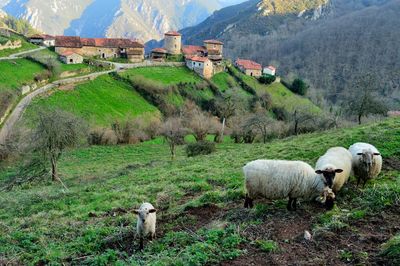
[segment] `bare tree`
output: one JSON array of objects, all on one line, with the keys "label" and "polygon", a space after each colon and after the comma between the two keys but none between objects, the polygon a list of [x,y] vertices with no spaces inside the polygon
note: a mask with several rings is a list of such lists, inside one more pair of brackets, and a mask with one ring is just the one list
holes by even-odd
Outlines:
[{"label": "bare tree", "polygon": [[301,125],[311,121],[314,121],[316,116],[312,111],[306,108],[297,108],[294,112],[292,117],[294,133],[295,135],[299,134],[299,128]]},{"label": "bare tree", "polygon": [[261,135],[263,139],[263,143],[267,143],[268,133],[268,128],[273,122],[272,118],[268,117],[265,112],[258,112],[256,113],[251,115],[247,118],[244,126],[247,128],[252,128],[252,127]]},{"label": "bare tree", "polygon": [[32,139],[33,151],[41,155],[42,159],[50,163],[52,180],[54,181],[58,180],[62,182],[58,175],[58,162],[65,150],[77,146],[83,138],[85,132],[85,128],[83,122],[73,115],[65,111],[48,109],[46,108],[38,111],[37,117],[35,123],[37,125],[33,132]]},{"label": "bare tree", "polygon": [[356,115],[358,123],[361,124],[362,122],[362,117],[368,116],[370,114],[381,114],[385,115],[389,111],[386,105],[382,102],[378,100],[379,97],[376,93],[378,86],[378,79],[370,74],[368,74],[358,78],[354,85],[355,89],[351,91],[347,96],[347,98],[344,102],[347,112],[352,115]]},{"label": "bare tree", "polygon": [[197,141],[204,141],[208,135],[219,131],[218,127],[222,128],[222,125],[214,118],[209,114],[202,112],[198,106],[194,103],[190,101],[187,101],[183,109],[183,122],[186,127],[191,130],[191,132],[194,136]]},{"label": "bare tree", "polygon": [[166,120],[162,125],[160,131],[160,135],[163,136],[169,145],[170,150],[172,159],[173,158],[175,158],[176,154],[176,146],[184,143],[184,139],[188,131],[187,130],[184,126],[181,118],[177,117],[171,117]]}]

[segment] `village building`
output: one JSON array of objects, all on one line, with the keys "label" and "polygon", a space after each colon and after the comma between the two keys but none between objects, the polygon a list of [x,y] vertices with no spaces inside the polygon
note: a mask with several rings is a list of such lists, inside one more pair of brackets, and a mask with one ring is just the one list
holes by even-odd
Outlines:
[{"label": "village building", "polygon": [[14,41],[4,38],[4,41],[0,36],[0,50],[11,49],[16,49],[22,47],[22,43],[21,40],[14,40]]},{"label": "village building", "polygon": [[213,62],[212,64],[211,60],[206,57],[194,56],[190,57],[186,57],[186,66],[190,69],[194,71],[201,76],[207,79],[213,78],[212,77],[214,73],[213,66]]},{"label": "village building", "polygon": [[206,40],[205,42],[204,40],[204,45],[208,53],[208,58],[216,65],[220,64],[222,62],[223,56],[223,43],[217,40]]},{"label": "village building", "polygon": [[263,70],[263,74],[265,74],[275,76],[276,74],[276,68],[272,66],[267,66],[269,67],[265,67]]},{"label": "village building", "polygon": [[237,59],[235,62],[235,66],[239,68],[242,72],[249,76],[257,77],[257,78],[261,76],[262,74],[262,70],[263,70],[261,65],[253,61],[249,60],[241,59]]},{"label": "village building", "polygon": [[185,45],[182,50],[185,57],[191,57],[195,56],[206,57],[208,56],[208,52],[206,48],[207,47],[201,46],[189,45]]},{"label": "village building", "polygon": [[173,55],[178,55],[182,53],[182,35],[178,32],[174,31],[170,31],[166,33],[165,32],[164,44],[165,42],[164,47],[167,51],[168,54]]},{"label": "village building", "polygon": [[79,64],[83,63],[83,57],[80,55],[71,51],[67,51],[60,54],[60,59],[63,63],[68,64]]},{"label": "village building", "polygon": [[50,35],[44,34],[38,34],[30,37],[29,40],[30,43],[42,46],[50,47],[54,47],[55,45],[55,37]]},{"label": "village building", "polygon": [[74,36],[56,36],[55,50],[58,54],[62,54],[66,52],[73,52],[80,55],[90,57],[98,57],[102,59],[117,58],[127,58],[131,62],[142,62],[144,59],[144,45],[141,41],[128,39],[106,38],[82,38]]},{"label": "village building", "polygon": [[166,49],[162,48],[156,48],[152,50],[151,55],[151,59],[155,61],[164,61],[167,57],[168,53]]}]

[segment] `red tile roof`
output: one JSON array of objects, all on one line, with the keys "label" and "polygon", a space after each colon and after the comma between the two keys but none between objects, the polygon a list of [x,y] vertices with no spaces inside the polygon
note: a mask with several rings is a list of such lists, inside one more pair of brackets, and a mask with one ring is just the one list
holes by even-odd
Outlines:
[{"label": "red tile roof", "polygon": [[176,31],[169,31],[164,34],[167,36],[182,36],[182,34]]},{"label": "red tile roof", "polygon": [[137,40],[124,39],[120,38],[81,38],[82,45],[85,46],[101,47],[112,48],[144,48],[144,44]]},{"label": "red tile roof", "polygon": [[32,39],[37,39],[50,40],[54,40],[55,38],[55,37],[50,35],[44,34],[35,34],[37,35],[33,35],[29,38]]},{"label": "red tile roof", "polygon": [[241,59],[237,59],[235,63],[235,64],[244,68],[245,69],[258,70],[262,70],[262,66],[259,64],[253,61],[249,60]]},{"label": "red tile roof", "polygon": [[206,57],[194,56],[189,56],[185,58],[188,60],[198,62],[203,62],[203,63],[208,61],[210,60]]},{"label": "red tile roof", "polygon": [[71,51],[66,51],[64,52],[59,55],[66,57],[66,56],[70,56],[75,54],[80,55],[76,53]]},{"label": "red tile roof", "polygon": [[152,52],[159,53],[167,53],[167,50],[163,48],[156,48],[152,50]]},{"label": "red tile roof", "polygon": [[73,36],[56,36],[56,41],[55,46],[58,47],[78,48],[82,48],[82,44],[80,38],[81,37]]},{"label": "red tile roof", "polygon": [[224,43],[220,41],[216,40],[205,40],[204,43],[216,44],[223,45]]},{"label": "red tile roof", "polygon": [[56,47],[79,48],[83,46],[103,47],[108,48],[144,48],[144,44],[138,40],[134,40],[117,38],[82,38],[78,37],[56,36]]},{"label": "red tile roof", "polygon": [[202,46],[186,45],[187,46],[183,46],[182,51],[183,49],[183,54],[187,56],[192,56],[200,54],[204,54],[208,51],[207,50],[206,48]]}]

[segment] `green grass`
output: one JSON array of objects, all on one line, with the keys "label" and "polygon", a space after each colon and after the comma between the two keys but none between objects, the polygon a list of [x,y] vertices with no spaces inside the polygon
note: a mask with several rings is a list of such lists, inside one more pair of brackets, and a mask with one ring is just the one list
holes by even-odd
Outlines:
[{"label": "green grass", "polygon": [[[94,66],[90,66],[86,64],[65,64],[60,61],[59,61],[60,65],[60,70],[61,74],[59,75],[63,76],[63,74],[69,74],[68,77],[71,77],[83,75],[98,71],[100,70]],[[59,60],[59,54],[58,56],[58,54],[54,52],[52,48],[49,48],[25,55],[27,56],[32,55],[36,57],[49,58],[53,58]],[[65,73],[65,72],[69,72],[70,73]]]},{"label": "green grass", "polygon": [[19,88],[23,85],[33,83],[35,75],[36,75],[44,71],[46,69],[42,65],[31,61],[26,59],[18,59],[14,60],[8,60],[0,61],[0,91],[12,89],[14,90]]},{"label": "green grass", "polygon": [[[217,151],[211,155],[186,158],[183,147],[179,147],[176,159],[171,162],[167,144],[159,140],[134,146],[90,147],[70,151],[61,159],[59,172],[69,190],[65,192],[60,184],[45,182],[27,185],[13,191],[2,193],[0,199],[0,253],[7,259],[15,259],[22,264],[51,263],[67,263],[74,259],[80,258],[75,264],[101,264],[140,265],[216,265],[220,261],[234,258],[240,255],[239,244],[244,241],[235,221],[225,221],[228,225],[224,229],[206,226],[198,230],[191,227],[196,221],[183,212],[188,206],[201,206],[205,204],[216,204],[223,208],[235,202],[241,206],[244,189],[241,168],[247,162],[260,158],[302,160],[312,164],[330,147],[339,145],[347,147],[358,140],[376,145],[385,158],[391,157],[399,159],[400,119],[390,119],[382,122],[353,128],[332,130],[328,132],[308,134],[268,143],[254,145],[226,143],[217,145]],[[362,210],[367,213],[352,211],[349,216],[359,219],[365,215],[372,215],[394,205],[400,192],[400,172],[396,170],[382,172],[381,176],[367,185],[366,189],[355,192],[344,188],[337,205],[347,209]],[[159,210],[158,221],[165,234],[159,235],[157,240],[147,246],[143,253],[125,251],[138,246],[130,237],[126,242],[124,236],[133,234],[136,217],[130,212],[107,215],[114,207],[129,210],[138,206],[145,201],[153,202]],[[331,217],[339,215],[343,218],[348,212],[336,208],[333,214],[321,220],[316,219],[316,223],[329,223]],[[12,167],[0,173],[0,181],[14,171]],[[230,212],[239,215],[244,210],[235,206]],[[95,82],[107,83],[109,78],[104,77]],[[108,244],[110,240],[114,244],[114,248]],[[261,248],[267,246],[262,242]]]},{"label": "green grass", "polygon": [[239,88],[240,86],[232,76],[225,72],[221,72],[213,76],[212,81],[220,90],[222,92],[224,92],[229,89],[234,88]]},{"label": "green grass", "polygon": [[128,70],[121,74],[122,77],[129,77],[142,76],[148,79],[158,82],[162,83],[164,85],[172,85],[180,83],[197,83],[203,80],[196,74],[185,67],[145,67],[141,68],[132,69]]},{"label": "green grass", "polygon": [[73,90],[63,91],[58,90],[49,96],[36,99],[27,111],[29,118],[35,111],[35,109],[41,106],[56,107],[69,111],[86,120],[92,125],[108,126],[117,119],[124,120],[139,116],[148,116],[159,115],[158,110],[146,101],[135,91],[127,84],[121,81],[118,81],[108,75],[104,75],[92,81],[76,86]]},{"label": "green grass", "polygon": [[14,54],[30,50],[38,48],[39,47],[28,42],[23,38],[19,36],[17,36],[13,34],[10,38],[12,40],[20,39],[22,41],[22,45],[20,48],[14,49],[9,49],[1,50],[0,53],[0,57],[7,57],[13,54]]},{"label": "green grass", "polygon": [[397,235],[393,237],[386,243],[382,246],[382,249],[381,256],[388,257],[393,264],[394,265],[398,265],[400,262],[400,234],[397,234]]},{"label": "green grass", "polygon": [[308,110],[315,113],[321,113],[321,109],[315,105],[308,99],[295,94],[288,89],[283,84],[276,82],[269,85],[261,84],[256,78],[249,76],[245,75],[235,68],[231,67],[231,71],[234,71],[235,75],[240,76],[243,82],[247,85],[254,89],[259,95],[264,92],[268,92],[271,96],[272,102],[274,107],[281,107],[285,108],[289,112],[293,112],[294,110],[299,108]]}]

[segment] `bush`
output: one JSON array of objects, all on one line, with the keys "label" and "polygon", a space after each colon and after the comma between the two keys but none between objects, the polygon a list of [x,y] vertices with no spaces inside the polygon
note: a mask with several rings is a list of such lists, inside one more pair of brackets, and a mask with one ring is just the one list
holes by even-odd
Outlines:
[{"label": "bush", "polygon": [[268,84],[267,85],[272,83],[276,81],[276,76],[265,74],[259,78],[259,82],[264,84]]},{"label": "bush", "polygon": [[272,111],[274,114],[276,119],[280,121],[288,121],[289,119],[289,114],[286,110],[285,108],[281,107],[274,107],[273,106]]},{"label": "bush", "polygon": [[207,141],[198,141],[200,142],[192,143],[188,144],[186,148],[186,152],[188,157],[192,157],[200,155],[207,155],[212,153],[216,151],[216,148],[215,143]]},{"label": "bush", "polygon": [[298,79],[295,79],[290,87],[289,87],[291,91],[299,95],[304,96],[306,95],[309,87],[302,79],[296,78]]}]

